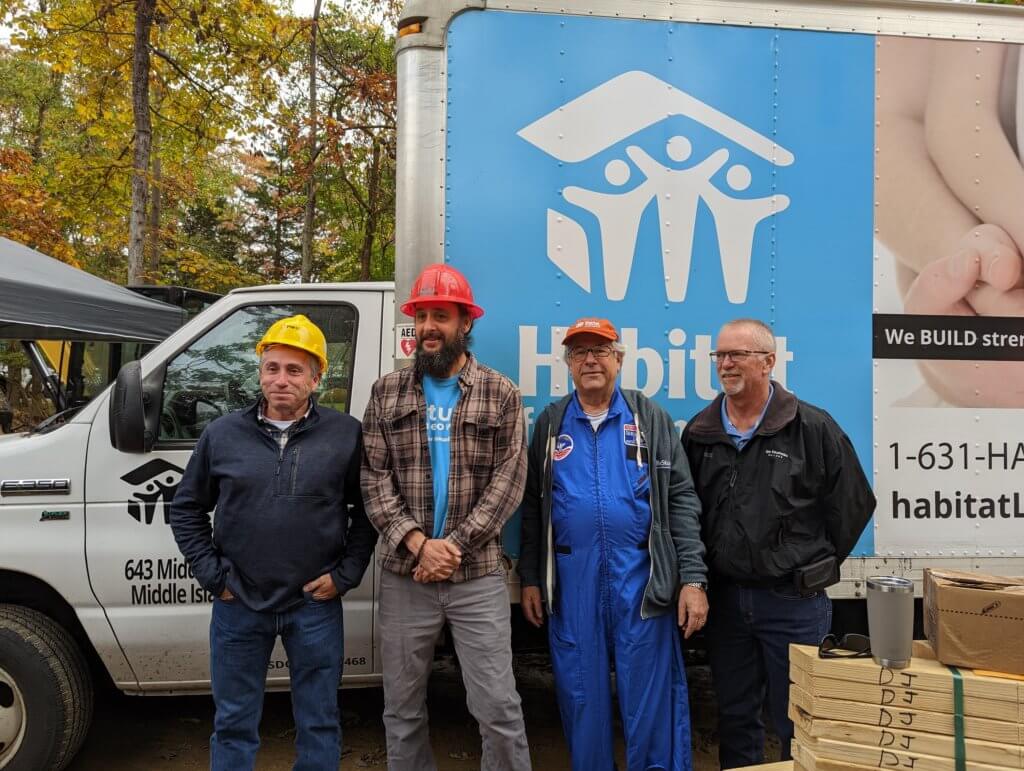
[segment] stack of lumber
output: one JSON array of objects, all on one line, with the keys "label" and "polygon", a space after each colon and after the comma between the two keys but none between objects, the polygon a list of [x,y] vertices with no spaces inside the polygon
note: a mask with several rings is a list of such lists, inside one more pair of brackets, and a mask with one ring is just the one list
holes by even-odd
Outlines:
[{"label": "stack of lumber", "polygon": [[[896,769],[918,771],[1001,771],[1024,768],[1024,681],[983,675],[968,669],[959,670],[962,681],[962,720],[956,720],[953,671],[935,660],[928,643],[915,643],[914,656],[908,669],[891,670],[866,659],[821,659],[813,646],[790,646],[790,714],[796,730],[792,750],[795,771],[855,771],[865,769]],[[957,724],[962,725],[961,763],[957,765]]]}]

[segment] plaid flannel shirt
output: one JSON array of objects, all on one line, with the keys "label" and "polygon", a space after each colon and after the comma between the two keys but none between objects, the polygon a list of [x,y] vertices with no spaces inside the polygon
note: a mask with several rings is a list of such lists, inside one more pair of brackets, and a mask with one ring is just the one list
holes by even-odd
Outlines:
[{"label": "plaid flannel shirt", "polygon": [[[459,377],[460,396],[452,416],[450,453],[449,504],[444,537],[456,544],[463,553],[462,563],[449,580],[456,583],[489,574],[506,564],[501,545],[501,530],[521,502],[526,479],[525,425],[519,390],[507,378],[470,357]],[[433,530],[433,482],[425,425],[426,406],[422,387],[410,366],[380,378],[373,387],[363,422],[364,451],[361,480],[367,515],[382,537],[381,560],[382,568],[403,575],[413,572],[415,557],[402,542],[408,533],[418,528],[430,537]]]}]

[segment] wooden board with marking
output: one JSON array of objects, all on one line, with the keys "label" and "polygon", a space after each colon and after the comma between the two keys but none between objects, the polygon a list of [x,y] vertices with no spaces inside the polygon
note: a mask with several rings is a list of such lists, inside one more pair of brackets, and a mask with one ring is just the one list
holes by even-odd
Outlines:
[{"label": "wooden board with marking", "polygon": [[[812,737],[799,726],[795,726],[795,743],[801,749],[808,749],[817,758],[824,758],[857,764],[873,768],[904,768],[916,771],[956,771],[956,761],[950,757],[939,757],[887,747],[882,748],[855,744],[822,737]],[[969,766],[972,771],[1006,771],[1014,767],[972,761]]]},{"label": "wooden board with marking", "polygon": [[[790,702],[813,717],[862,724],[892,731],[916,731],[936,734],[953,735],[955,728],[953,714],[907,709],[898,709],[894,707],[818,696],[796,684],[790,686]],[[1017,746],[1024,745],[1024,726],[1019,723],[964,716],[964,732],[965,738]]]},{"label": "wooden board with marking", "polygon": [[794,740],[792,750],[794,765],[794,771],[877,771],[878,767],[818,757],[809,747],[799,746]]},{"label": "wooden board with marking", "polygon": [[[816,647],[801,645],[790,645],[790,663],[813,676],[860,683],[869,683],[879,687],[902,688],[943,693],[952,693],[952,674],[949,668],[927,655],[931,649],[920,643],[916,643],[915,655],[908,668],[895,670],[877,665],[869,658],[819,658]],[[1024,702],[1024,683],[1011,679],[977,674],[971,669],[961,669],[964,697],[974,697],[995,701],[1004,701],[1018,705]]]},{"label": "wooden board with marking", "polygon": [[[878,684],[878,671],[885,669],[876,667],[874,673],[864,669],[865,680],[831,678],[821,674],[822,668],[814,675],[801,667],[803,660],[791,658],[790,680],[814,695],[834,699],[865,702],[898,710],[904,709],[933,712],[950,713],[954,711],[952,682],[948,675],[945,691],[927,690],[919,688],[914,680],[904,677],[882,684]],[[975,689],[971,695],[965,693],[963,701],[964,715],[1016,723],[1024,722],[1024,705],[1017,701],[984,697]]]},{"label": "wooden board with marking", "polygon": [[[788,715],[802,731],[814,739],[825,739],[870,747],[876,750],[895,750],[915,755],[922,754],[952,759],[956,757],[955,741],[953,735],[946,735],[881,727],[815,718],[791,700]],[[971,768],[976,763],[985,763],[1001,767],[1024,768],[1024,749],[1019,745],[1004,744],[965,739],[965,758]]]}]

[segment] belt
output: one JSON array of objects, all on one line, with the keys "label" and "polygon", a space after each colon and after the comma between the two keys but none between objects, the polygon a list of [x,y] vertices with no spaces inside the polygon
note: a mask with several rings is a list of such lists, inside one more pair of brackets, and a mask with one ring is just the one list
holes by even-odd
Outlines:
[{"label": "belt", "polygon": [[757,589],[769,589],[783,587],[792,587],[794,584],[794,578],[791,574],[783,577],[771,578],[758,578],[747,580],[740,580],[729,577],[717,576],[712,576],[708,582],[713,586],[734,586],[742,588]]}]

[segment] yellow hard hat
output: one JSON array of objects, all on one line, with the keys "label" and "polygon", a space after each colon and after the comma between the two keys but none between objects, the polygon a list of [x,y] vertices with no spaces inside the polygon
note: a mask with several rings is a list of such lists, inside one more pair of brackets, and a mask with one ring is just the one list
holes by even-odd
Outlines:
[{"label": "yellow hard hat", "polygon": [[256,346],[256,355],[261,355],[266,348],[273,345],[286,345],[310,353],[319,360],[322,371],[326,371],[328,364],[326,353],[326,340],[323,332],[304,315],[301,314],[281,319],[271,325]]}]

